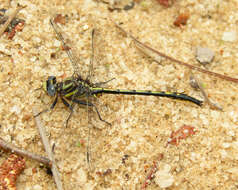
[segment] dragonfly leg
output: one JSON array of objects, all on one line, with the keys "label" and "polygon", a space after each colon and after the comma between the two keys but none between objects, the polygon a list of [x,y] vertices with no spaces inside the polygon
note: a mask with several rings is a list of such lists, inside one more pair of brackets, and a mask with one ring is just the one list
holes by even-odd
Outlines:
[{"label": "dragonfly leg", "polygon": [[33,116],[36,117],[37,117],[43,113],[47,112],[53,109],[54,109],[54,108],[56,104],[58,99],[58,95],[56,95],[56,97],[50,107],[51,108],[44,109],[44,110],[40,112]]},{"label": "dragonfly leg", "polygon": [[69,108],[70,109],[70,113],[67,119],[66,120],[65,126],[67,127],[68,125],[68,123],[70,119],[72,116],[74,109],[74,102],[71,104],[69,104],[62,96],[61,99],[65,106]]},{"label": "dragonfly leg", "polygon": [[100,120],[104,122],[109,125],[110,125],[112,124],[108,122],[104,120],[103,120],[97,108],[93,103],[80,100],[76,99],[72,99],[72,101],[78,104],[92,106],[90,107],[94,107]]}]

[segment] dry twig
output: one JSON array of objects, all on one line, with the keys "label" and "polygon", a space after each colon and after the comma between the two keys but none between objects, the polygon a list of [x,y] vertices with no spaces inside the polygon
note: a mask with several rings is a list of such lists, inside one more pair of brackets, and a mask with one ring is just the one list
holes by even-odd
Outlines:
[{"label": "dry twig", "polygon": [[[56,185],[58,190],[63,190],[63,187],[58,170],[56,164],[53,153],[52,154],[50,143],[49,145],[49,140],[46,135],[46,131],[44,126],[42,124],[39,117],[35,117],[36,124],[38,128],[43,144],[49,159],[51,160],[52,164],[52,168],[51,168],[54,178]],[[33,110],[33,114],[36,115],[39,113],[34,107]]]},{"label": "dry twig", "polygon": [[51,167],[51,163],[49,159],[45,157],[35,154],[25,150],[19,148],[9,143],[8,143],[1,138],[0,139],[0,149],[2,149],[6,151],[11,151],[11,152],[20,156],[28,157],[29,158],[35,160],[48,166]]}]

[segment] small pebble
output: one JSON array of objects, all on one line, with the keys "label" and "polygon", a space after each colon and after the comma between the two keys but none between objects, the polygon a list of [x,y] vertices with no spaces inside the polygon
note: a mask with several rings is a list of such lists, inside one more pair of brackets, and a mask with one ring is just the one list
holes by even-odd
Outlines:
[{"label": "small pebble", "polygon": [[229,148],[230,147],[230,143],[223,143],[222,146],[224,148]]},{"label": "small pebble", "polygon": [[61,42],[59,40],[55,40],[54,43],[55,48],[56,47],[60,47],[61,46]]},{"label": "small pebble", "polygon": [[155,179],[154,179],[156,184],[159,185],[160,188],[166,188],[172,186],[174,182],[174,178],[168,171],[164,170],[161,170],[157,171],[155,175]]},{"label": "small pebble", "polygon": [[88,30],[89,26],[87,24],[83,26],[83,30]]},{"label": "small pebble", "polygon": [[34,185],[32,189],[35,190],[42,190],[43,189],[42,186],[41,186],[37,184],[38,185]]},{"label": "small pebble", "polygon": [[200,63],[205,65],[206,64],[210,63],[213,59],[215,54],[214,51],[213,51],[210,49],[205,47],[201,47],[199,45],[196,49],[196,57],[197,59]]},{"label": "small pebble", "polygon": [[41,41],[42,40],[38,37],[33,37],[32,40],[36,43],[40,43]]},{"label": "small pebble", "polygon": [[222,40],[228,42],[232,42],[236,41],[236,37],[237,35],[236,31],[227,31],[229,32],[224,32],[222,38]]},{"label": "small pebble", "polygon": [[191,74],[190,79],[190,81],[189,82],[192,88],[193,87],[195,89],[199,89],[199,84],[198,86],[197,82]]},{"label": "small pebble", "polygon": [[86,170],[84,170],[82,168],[78,169],[78,170],[74,176],[77,180],[78,183],[81,184],[85,184],[87,181],[87,175],[85,171]]}]

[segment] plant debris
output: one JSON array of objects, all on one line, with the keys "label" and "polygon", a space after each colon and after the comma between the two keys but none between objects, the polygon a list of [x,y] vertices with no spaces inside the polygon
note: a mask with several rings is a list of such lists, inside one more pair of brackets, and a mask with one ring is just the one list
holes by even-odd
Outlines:
[{"label": "plant debris", "polygon": [[181,27],[181,25],[186,25],[187,24],[187,20],[188,20],[190,15],[189,12],[184,12],[186,13],[182,13],[179,15],[178,16],[174,22],[173,24],[178,27]]},{"label": "plant debris", "polygon": [[54,22],[57,23],[64,25],[66,24],[67,18],[68,16],[67,15],[63,16],[62,14],[57,14],[54,18]]},{"label": "plant debris", "polygon": [[146,188],[151,180],[154,178],[154,174],[155,174],[158,168],[158,161],[161,161],[163,158],[163,154],[159,154],[158,158],[157,160],[153,162],[153,166],[152,166],[150,171],[147,176],[143,184],[142,185],[141,190],[147,189]]},{"label": "plant debris", "polygon": [[183,125],[181,128],[174,132],[174,131],[171,133],[170,138],[168,142],[168,144],[177,145],[178,145],[178,144],[181,139],[185,139],[189,137],[190,136],[195,134],[194,127],[187,125]]},{"label": "plant debris", "polygon": [[168,7],[172,5],[174,0],[157,0],[157,2],[161,5],[165,7]]},{"label": "plant debris", "polygon": [[210,108],[216,109],[222,111],[223,109],[222,107],[214,103],[209,99],[207,94],[204,89],[203,86],[194,75],[191,75],[190,78],[190,84],[193,88],[198,89],[202,92],[203,98],[204,96],[205,102],[206,102],[212,107]]},{"label": "plant debris", "polygon": [[20,31],[24,28],[25,20],[21,19],[15,18],[19,11],[25,7],[18,5],[17,7],[9,17],[7,16],[5,16],[5,14],[7,10],[5,9],[0,9],[0,24],[3,25],[0,30],[0,37],[4,31],[8,36],[8,39],[13,39],[14,35],[15,37],[16,32]]},{"label": "plant debris", "polygon": [[107,169],[107,170],[103,172],[99,171],[96,172],[97,175],[101,177],[103,177],[107,175],[109,175],[113,172],[112,171],[111,169]]},{"label": "plant debris", "polygon": [[8,159],[1,164],[0,169],[0,189],[3,190],[16,190],[16,182],[17,178],[24,169],[25,167],[25,161],[23,158],[23,157],[13,154],[11,155],[10,155]]}]

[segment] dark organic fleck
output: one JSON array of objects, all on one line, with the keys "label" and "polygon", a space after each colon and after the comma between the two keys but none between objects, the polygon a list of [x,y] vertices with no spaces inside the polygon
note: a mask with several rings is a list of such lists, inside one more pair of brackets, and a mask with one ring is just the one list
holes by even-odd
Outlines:
[{"label": "dark organic fleck", "polygon": [[51,176],[53,175],[51,168],[47,167],[46,168],[46,173]]},{"label": "dark organic fleck", "polygon": [[125,162],[129,157],[129,155],[125,154],[122,159],[122,163],[125,164]]},{"label": "dark organic fleck", "polygon": [[134,8],[135,3],[133,1],[129,3],[130,4],[125,5],[123,9],[125,10],[129,10]]},{"label": "dark organic fleck", "polygon": [[129,174],[125,174],[126,180],[129,180]]},{"label": "dark organic fleck", "polygon": [[52,59],[55,59],[56,55],[56,53],[51,53],[50,56]]}]

